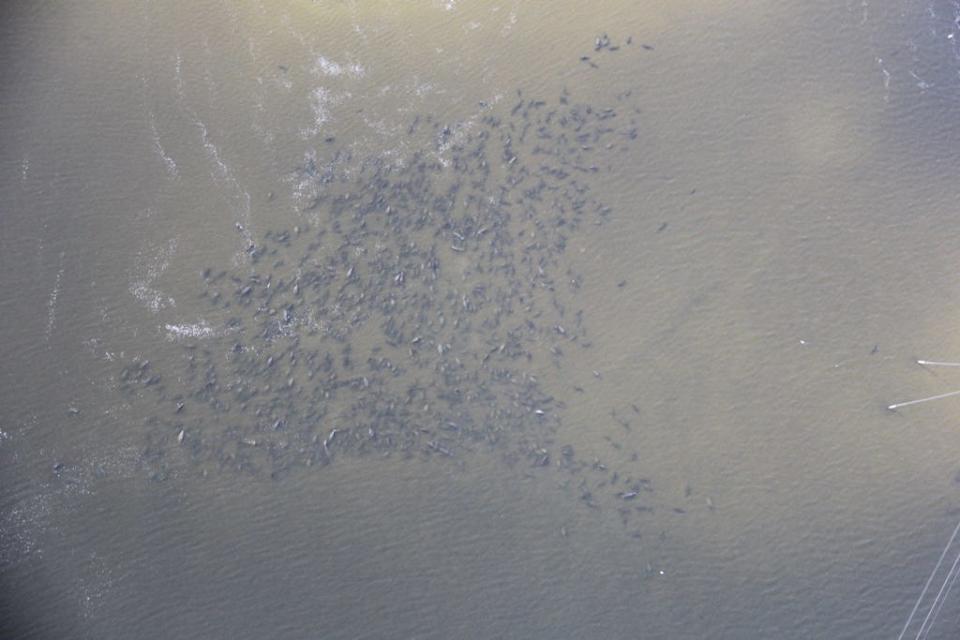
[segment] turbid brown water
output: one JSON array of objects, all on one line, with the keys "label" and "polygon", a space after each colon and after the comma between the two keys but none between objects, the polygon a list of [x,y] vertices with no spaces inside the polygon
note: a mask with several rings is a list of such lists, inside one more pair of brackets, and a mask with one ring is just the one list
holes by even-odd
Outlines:
[{"label": "turbid brown water", "polygon": [[[33,638],[679,637],[730,638],[896,637],[958,518],[956,398],[885,411],[887,405],[960,388],[960,373],[915,365],[916,359],[959,360],[956,207],[957,8],[948,1],[899,6],[706,2],[495,3],[443,2],[43,4],[4,9],[0,47],[5,100],[0,123],[0,488],[0,637]],[[960,620],[953,592],[928,637],[952,637]]]}]

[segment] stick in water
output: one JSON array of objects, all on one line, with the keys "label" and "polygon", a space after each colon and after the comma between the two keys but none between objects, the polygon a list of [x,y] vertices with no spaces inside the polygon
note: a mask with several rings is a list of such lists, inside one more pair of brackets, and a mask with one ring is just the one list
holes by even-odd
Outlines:
[{"label": "stick in water", "polygon": [[933,396],[905,402],[892,404],[887,406],[887,410],[894,410],[903,407],[940,399],[958,395],[960,395],[960,390],[950,392]]},{"label": "stick in water", "polygon": [[955,367],[960,367],[960,363],[956,362],[944,362],[921,360],[917,360],[916,363],[925,366],[932,366]]}]

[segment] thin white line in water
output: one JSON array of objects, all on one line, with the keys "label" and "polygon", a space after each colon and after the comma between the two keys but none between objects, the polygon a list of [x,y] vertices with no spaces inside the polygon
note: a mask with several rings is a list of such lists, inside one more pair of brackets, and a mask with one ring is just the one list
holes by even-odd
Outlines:
[{"label": "thin white line in water", "polygon": [[[946,586],[946,580],[950,581],[940,601],[931,608],[932,616],[928,613],[930,620],[923,637],[926,638],[933,627],[940,612],[960,574],[960,571],[956,571],[957,563],[960,562],[960,554],[954,562],[952,570],[952,579],[949,573],[944,583]],[[924,630],[921,627],[921,632]]]},{"label": "thin white line in water", "polygon": [[898,408],[922,403],[953,396],[960,395],[960,390],[950,392],[933,396],[905,402],[892,404],[887,406],[887,410],[894,410]]},{"label": "thin white line in water", "polygon": [[937,361],[917,360],[917,364],[925,366],[933,366],[956,367],[960,367],[960,363],[956,362],[941,362]]},{"label": "thin white line in water", "polygon": [[960,529],[960,522],[959,520],[951,536],[941,554],[934,568],[924,586],[902,630],[897,639],[902,640],[914,617],[937,572],[942,564],[943,560],[954,541]]},{"label": "thin white line in water", "polygon": [[952,587],[951,579],[954,575],[960,562],[960,554],[958,554],[951,567],[929,610],[926,615],[915,639],[918,640],[926,636],[929,631],[928,624],[931,625],[936,616],[933,611],[939,613],[939,609],[945,594],[945,590],[948,590],[948,581]]}]

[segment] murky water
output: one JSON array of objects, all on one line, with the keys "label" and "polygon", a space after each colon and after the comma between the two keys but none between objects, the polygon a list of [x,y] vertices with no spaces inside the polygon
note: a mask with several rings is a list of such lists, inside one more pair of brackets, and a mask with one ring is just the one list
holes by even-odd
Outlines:
[{"label": "murky water", "polygon": [[[917,366],[916,359],[960,361],[957,187],[960,9],[955,3],[607,2],[448,2],[40,3],[4,8],[0,41],[4,94],[0,125],[0,636],[19,638],[352,638],[365,637],[896,638],[959,516],[957,398],[886,410],[887,405],[960,389],[956,368]],[[952,638],[960,626],[960,597],[952,592],[927,628],[922,607],[906,637]],[[923,605],[928,608],[956,553],[952,550]]]}]

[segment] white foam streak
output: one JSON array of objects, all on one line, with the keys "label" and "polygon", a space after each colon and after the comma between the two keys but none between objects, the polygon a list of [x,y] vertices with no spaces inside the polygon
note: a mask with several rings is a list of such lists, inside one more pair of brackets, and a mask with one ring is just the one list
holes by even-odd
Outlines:
[{"label": "white foam streak", "polygon": [[198,323],[192,324],[180,324],[176,325],[170,324],[165,325],[168,339],[172,340],[186,338],[204,338],[216,335],[214,331],[204,319]]},{"label": "white foam streak", "polygon": [[362,65],[354,63],[343,65],[327,58],[322,55],[315,57],[314,65],[311,70],[311,73],[317,76],[323,76],[332,77],[345,76],[356,79],[362,78],[366,74],[366,70]]},{"label": "white foam streak", "polygon": [[175,162],[165,151],[161,143],[160,136],[157,128],[155,114],[150,110],[148,110],[148,117],[153,138],[154,148],[163,162],[169,176],[174,179],[179,178],[178,168]]},{"label": "white foam streak", "polygon": [[175,307],[175,301],[172,297],[166,296],[154,286],[156,282],[169,266],[171,260],[177,249],[177,239],[171,239],[166,247],[153,251],[153,255],[145,256],[142,250],[138,255],[138,263],[135,269],[136,273],[131,279],[129,290],[132,295],[149,309],[155,313],[166,307]]},{"label": "white foam streak", "polygon": [[56,306],[61,287],[61,283],[64,272],[63,260],[65,255],[61,251],[59,259],[59,269],[56,275],[54,286],[52,291],[48,299],[48,312],[47,325],[45,335],[45,340],[49,342],[55,324],[56,316]]},{"label": "white foam streak", "polygon": [[314,118],[313,126],[301,129],[300,134],[304,140],[317,135],[322,131],[324,124],[330,119],[330,107],[334,106],[345,98],[349,97],[350,94],[345,94],[335,95],[324,87],[315,87],[310,94],[310,103]]},{"label": "white foam streak", "polygon": [[215,182],[219,182],[225,185],[232,193],[229,197],[233,200],[234,210],[236,217],[234,221],[237,225],[248,246],[253,243],[253,238],[248,228],[250,222],[252,201],[250,195],[240,184],[227,164],[222,158],[219,148],[214,144],[207,128],[203,122],[194,116],[195,124],[200,130],[202,143],[210,160],[214,166],[214,172],[212,176]]}]

